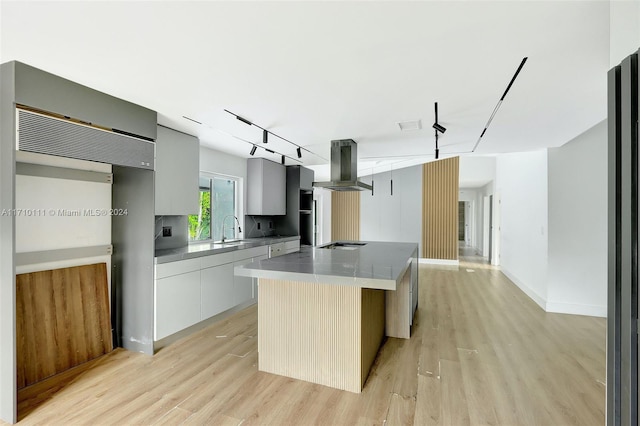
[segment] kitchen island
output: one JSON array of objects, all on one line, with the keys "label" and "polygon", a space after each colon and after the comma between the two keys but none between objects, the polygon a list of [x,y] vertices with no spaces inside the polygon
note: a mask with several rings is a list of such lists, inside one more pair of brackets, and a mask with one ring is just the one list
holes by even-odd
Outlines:
[{"label": "kitchen island", "polygon": [[255,261],[235,268],[235,275],[259,278],[258,313],[258,336],[259,370],[359,393],[362,389],[384,336],[409,338],[413,315],[417,306],[417,259],[418,245],[413,243],[367,242],[355,242],[341,241],[266,260]]}]

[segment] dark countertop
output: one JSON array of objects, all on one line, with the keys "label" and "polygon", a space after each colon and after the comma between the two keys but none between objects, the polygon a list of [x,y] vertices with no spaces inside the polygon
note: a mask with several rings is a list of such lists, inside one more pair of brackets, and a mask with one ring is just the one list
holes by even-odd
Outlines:
[{"label": "dark countertop", "polygon": [[412,261],[417,261],[418,243],[372,242],[359,241],[367,244],[356,248],[325,249],[321,247],[314,247],[304,248],[299,252],[260,261],[254,261],[245,265],[234,267],[235,275],[261,278],[353,286],[377,289],[394,290]]},{"label": "dark countertop", "polygon": [[217,254],[277,243],[299,240],[301,236],[273,236],[271,237],[253,238],[224,243],[193,243],[182,247],[171,249],[164,249],[156,250],[154,261],[157,264],[165,263]]}]

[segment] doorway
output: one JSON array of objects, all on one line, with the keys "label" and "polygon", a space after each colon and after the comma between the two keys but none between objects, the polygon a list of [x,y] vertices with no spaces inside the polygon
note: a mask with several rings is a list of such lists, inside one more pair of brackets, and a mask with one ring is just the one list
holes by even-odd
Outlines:
[{"label": "doorway", "polygon": [[465,216],[465,201],[459,201],[458,214],[458,242],[465,242],[465,238],[466,234],[465,230],[466,228],[465,223],[466,225]]},{"label": "doorway", "polygon": [[488,235],[488,260],[489,264],[492,264],[492,260],[493,256],[492,257],[493,245],[493,195],[489,195],[488,210],[488,225],[489,223],[488,230],[489,230]]}]

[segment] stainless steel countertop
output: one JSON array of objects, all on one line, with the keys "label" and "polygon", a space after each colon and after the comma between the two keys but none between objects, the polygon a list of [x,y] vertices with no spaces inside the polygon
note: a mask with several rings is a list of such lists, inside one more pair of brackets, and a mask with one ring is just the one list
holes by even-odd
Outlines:
[{"label": "stainless steel countertop", "polygon": [[374,242],[358,241],[367,244],[356,249],[324,249],[320,247],[311,247],[302,249],[298,252],[265,260],[255,261],[234,268],[235,275],[272,279],[352,286],[375,289],[394,290],[413,260],[417,262],[418,243]]},{"label": "stainless steel countertop", "polygon": [[159,264],[194,258],[234,251],[283,242],[299,240],[301,236],[273,236],[271,237],[253,238],[224,243],[193,243],[182,247],[171,249],[161,249],[155,251],[154,263]]}]

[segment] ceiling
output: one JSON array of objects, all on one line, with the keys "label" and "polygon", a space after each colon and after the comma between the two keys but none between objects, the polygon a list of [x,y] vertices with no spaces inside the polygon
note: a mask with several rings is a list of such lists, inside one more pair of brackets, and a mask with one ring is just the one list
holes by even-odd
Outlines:
[{"label": "ceiling", "polygon": [[[262,130],[236,120],[225,108],[317,154],[303,151],[302,164],[316,169],[316,180],[327,179],[330,140],[352,138],[357,142],[361,176],[381,168],[400,167],[434,159],[434,101],[439,103],[439,122],[448,129],[440,139],[441,157],[470,153],[494,108],[523,57],[529,58],[475,153],[482,155],[557,147],[606,118],[606,73],[609,67],[609,2],[446,1],[442,2],[365,1],[351,2],[170,2],[1,2],[0,7],[0,62],[18,60],[91,87],[156,110],[161,124],[199,136],[202,145],[247,158],[253,142],[262,146]],[[271,136],[268,147],[296,159],[296,147]],[[423,129],[401,132],[397,122],[420,119]],[[279,161],[280,157],[258,149],[256,155]]]}]

